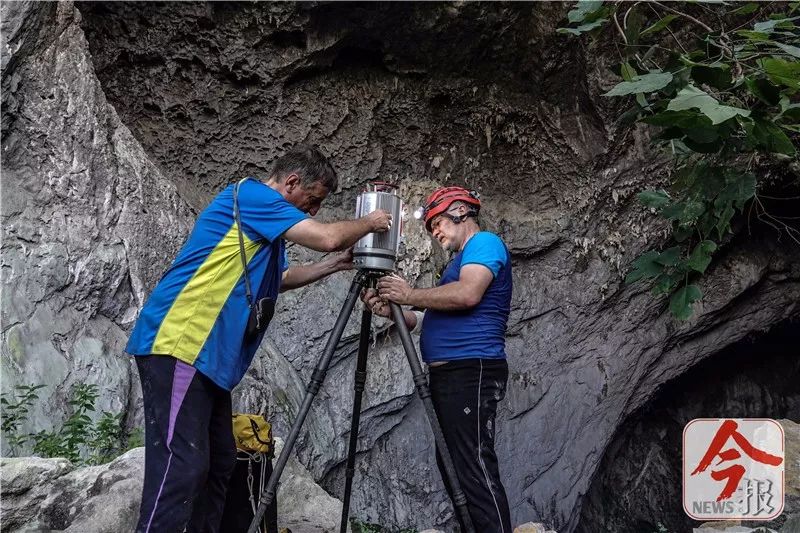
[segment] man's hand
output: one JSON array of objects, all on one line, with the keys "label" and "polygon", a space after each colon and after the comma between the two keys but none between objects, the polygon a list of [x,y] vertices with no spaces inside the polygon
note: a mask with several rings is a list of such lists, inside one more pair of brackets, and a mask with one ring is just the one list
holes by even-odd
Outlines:
[{"label": "man's hand", "polygon": [[361,293],[361,301],[369,308],[370,308],[373,314],[384,317],[389,318],[391,313],[391,310],[387,302],[383,300],[375,289],[370,288],[368,289],[364,289]]},{"label": "man's hand", "polygon": [[389,213],[381,209],[377,209],[362,217],[369,221],[373,232],[384,232],[389,230],[392,226],[392,215]]},{"label": "man's hand", "polygon": [[399,304],[410,304],[410,298],[413,290],[406,280],[398,275],[393,273],[378,280],[377,286],[378,292],[381,298],[392,301]]},{"label": "man's hand", "polygon": [[353,261],[353,249],[351,248],[342,252],[334,254],[325,260],[333,273],[344,270],[350,270],[354,268]]}]

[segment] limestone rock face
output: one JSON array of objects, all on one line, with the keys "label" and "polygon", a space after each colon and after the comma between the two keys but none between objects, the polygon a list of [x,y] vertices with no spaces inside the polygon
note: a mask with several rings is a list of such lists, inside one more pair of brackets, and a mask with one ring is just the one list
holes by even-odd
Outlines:
[{"label": "limestone rock face", "polygon": [[8,458],[0,459],[0,479],[3,485],[2,511],[4,532],[51,531],[65,531],[77,533],[116,533],[133,530],[136,524],[141,498],[141,488],[144,472],[144,448],[137,448],[126,453],[109,463],[99,466],[76,468],[66,459]]},{"label": "limestone rock face", "polygon": [[[120,353],[134,316],[189,229],[193,216],[226,182],[246,174],[265,176],[271,160],[294,142],[313,142],[331,156],[341,175],[341,190],[318,216],[325,220],[351,215],[356,193],[367,180],[378,177],[400,181],[403,196],[413,205],[437,184],[462,184],[482,193],[484,225],[504,238],[513,256],[515,293],[506,346],[512,375],[498,419],[498,453],[515,523],[537,522],[566,533],[577,527],[584,498],[609,444],[624,422],[664,384],[736,341],[800,314],[800,251],[761,226],[740,227],[716,256],[701,284],[705,298],[690,321],[677,323],[645,287],[622,284],[626,265],[644,249],[664,242],[665,228],[634,199],[639,190],[664,183],[665,162],[648,148],[645,130],[618,127],[616,104],[599,96],[615,83],[602,55],[554,33],[567,7],[560,4],[453,3],[300,4],[158,3],[45,4],[5,3],[3,7],[3,376],[4,387],[25,381],[58,383],[52,400],[34,414],[32,425],[45,428],[57,415],[70,381],[91,379],[104,384],[103,408],[127,406],[133,420],[136,410],[128,362]],[[378,322],[366,393],[352,510],[361,519],[390,525],[453,528],[453,516],[435,466],[432,440],[394,331]],[[349,286],[350,274],[338,274],[314,286],[282,297],[264,347],[236,395],[240,409],[269,411],[279,435],[287,429]],[[299,459],[334,495],[341,491],[358,327],[355,318],[349,325],[298,444]],[[418,286],[430,286],[446,258],[411,221],[401,270]],[[317,258],[295,246],[290,251],[293,262]]]},{"label": "limestone rock face", "polygon": [[76,382],[97,384],[102,392],[97,411],[134,412],[134,386],[129,359],[123,352],[128,331],[149,290],[173,256],[192,223],[192,213],[109,105],[96,75],[76,8],[70,2],[47,4],[24,2],[3,4],[2,139],[3,186],[2,205],[2,389],[7,393],[19,384],[46,384],[23,431],[47,429],[63,420],[70,387]]},{"label": "limestone rock face", "polygon": [[[33,457],[0,459],[0,481],[3,487],[3,496],[0,505],[3,516],[2,532],[7,533],[37,531],[64,531],[78,533],[117,533],[133,531],[137,523],[144,472],[144,448],[135,448],[106,465],[77,468],[65,459],[44,459]],[[342,503],[329,495],[315,483],[309,472],[295,458],[288,463],[277,497],[280,527],[289,527],[294,533],[322,533],[326,531],[338,531]],[[280,449],[282,443],[278,442],[276,448]]]},{"label": "limestone rock face", "polygon": [[692,419],[718,417],[741,418],[774,418],[782,425],[785,439],[784,463],[785,496],[782,514],[769,522],[745,521],[741,524],[750,528],[767,527],[786,533],[795,531],[800,518],[800,425],[795,421],[800,419],[800,361],[797,357],[797,331],[786,326],[761,337],[757,343],[741,342],[712,356],[660,390],[652,402],[638,411],[612,440],[584,501],[578,531],[582,533],[609,531],[620,533],[637,533],[643,531],[658,531],[659,526],[668,531],[690,531],[704,526],[687,516],[682,506],[682,463],[683,429]]}]

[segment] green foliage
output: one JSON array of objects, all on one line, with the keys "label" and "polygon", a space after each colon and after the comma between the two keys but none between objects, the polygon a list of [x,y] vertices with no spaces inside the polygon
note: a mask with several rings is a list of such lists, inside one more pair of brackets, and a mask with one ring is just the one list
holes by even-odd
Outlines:
[{"label": "green foliage", "polygon": [[630,81],[623,81],[608,92],[603,96],[620,96],[639,93],[650,93],[666,87],[672,81],[673,77],[672,73],[668,72],[653,71],[642,75],[634,74]]},{"label": "green foliage", "polygon": [[753,2],[731,8],[725,5],[707,6],[655,2],[634,4],[583,2],[570,12],[567,27],[559,30],[563,33],[596,35],[606,30],[616,32],[620,42],[619,82],[604,95],[609,97],[634,96],[633,106],[621,119],[646,123],[658,129],[653,142],[674,157],[674,167],[669,188],[639,192],[638,201],[672,225],[672,241],[664,251],[648,250],[633,261],[625,282],[650,281],[654,295],[669,295],[669,309],[676,318],[684,320],[691,316],[693,304],[703,297],[696,283],[711,265],[714,253],[728,241],[735,215],[745,213],[752,202],[758,202],[759,184],[753,169],[754,160],[788,161],[797,158],[797,136],[800,131],[800,40],[798,3],[787,4],[787,13],[762,14],[763,3]]},{"label": "green foliage", "polygon": [[17,433],[20,423],[26,418],[30,408],[38,398],[37,391],[45,386],[42,385],[20,385],[15,388],[15,393],[12,398],[6,393],[0,394],[0,407],[2,410],[2,420],[0,428],[12,453],[24,445],[29,440],[29,435],[22,435]]},{"label": "green foliage", "polygon": [[38,398],[37,392],[44,385],[25,385],[16,387],[13,399],[4,392],[0,397],[3,410],[2,432],[12,454],[16,454],[25,443],[32,443],[33,453],[43,457],[64,457],[76,464],[87,465],[101,464],[109,461],[125,450],[140,444],[142,440],[141,430],[126,436],[122,423],[122,413],[103,412],[100,418],[94,422],[88,413],[95,411],[95,403],[99,395],[97,384],[76,384],[72,389],[67,403],[70,407],[70,414],[59,430],[23,434],[19,433],[19,427]]},{"label": "green foliage", "polygon": [[601,27],[607,20],[606,16],[610,11],[609,7],[604,6],[602,1],[578,1],[575,8],[568,13],[568,19],[570,23],[578,25],[572,28],[566,27],[557,29],[557,32],[578,35],[588,32]]}]

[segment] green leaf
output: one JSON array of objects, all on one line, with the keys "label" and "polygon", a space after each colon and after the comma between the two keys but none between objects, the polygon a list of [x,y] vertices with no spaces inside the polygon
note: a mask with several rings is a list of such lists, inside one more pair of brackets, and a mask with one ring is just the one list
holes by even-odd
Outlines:
[{"label": "green leaf", "polygon": [[771,58],[764,58],[761,62],[762,66],[771,80],[775,83],[796,89],[800,89],[800,63],[792,61],[787,61],[777,58],[769,57]]},{"label": "green leaf", "polygon": [[655,260],[656,262],[665,266],[674,266],[680,261],[681,255],[681,246],[674,246],[660,253],[658,257]]},{"label": "green leaf", "polygon": [[739,210],[743,209],[745,203],[755,195],[756,185],[756,176],[750,173],[740,174],[731,172],[726,177],[726,184],[720,191],[714,201],[715,212],[720,213],[724,210],[726,206],[734,205]]},{"label": "green leaf", "polygon": [[639,193],[637,196],[640,202],[646,206],[651,208],[660,209],[669,204],[671,199],[667,192],[663,190],[647,190]]},{"label": "green leaf", "polygon": [[[706,211],[697,221],[695,224],[695,228],[702,237],[710,236],[717,222],[717,218],[712,211]],[[689,268],[688,264],[684,263],[688,271]]]},{"label": "green leaf", "polygon": [[800,58],[800,48],[798,47],[778,42],[773,43],[785,52],[797,58]]},{"label": "green leaf", "polygon": [[694,108],[698,109],[712,121],[712,124],[718,124],[738,115],[743,116],[749,116],[751,111],[730,106],[722,105],[715,99],[703,91],[690,84],[681,90],[668,104],[667,109],[677,111]]},{"label": "green leaf", "polygon": [[789,104],[787,99],[785,106],[782,100],[781,105],[781,112],[778,116],[779,119],[785,117],[791,120],[796,121],[800,121],[800,104]]},{"label": "green leaf", "polygon": [[603,1],[578,1],[575,8],[570,11],[567,16],[570,23],[584,22],[588,16],[602,8]]},{"label": "green leaf", "polygon": [[795,147],[792,142],[779,126],[770,121],[760,119],[756,119],[750,132],[751,136],[756,140],[757,144],[769,152],[785,154],[790,156],[796,153]]},{"label": "green leaf", "polygon": [[756,2],[750,2],[741,7],[733,10],[728,13],[730,15],[744,15],[753,13],[760,8],[760,4]]},{"label": "green leaf", "polygon": [[684,227],[677,224],[674,224],[672,236],[676,242],[683,242],[687,239],[693,234],[694,230],[691,228]]},{"label": "green leaf", "polygon": [[585,24],[579,26],[575,28],[558,28],[556,32],[564,34],[567,33],[575,35],[581,35],[581,34],[592,30],[600,26],[605,23],[608,19],[598,19],[598,20]]},{"label": "green leaf", "polygon": [[705,205],[700,201],[693,199],[689,199],[682,202],[676,202],[662,209],[661,216],[670,220],[675,220],[684,225],[687,225],[692,223],[705,212]]},{"label": "green leaf", "polygon": [[662,30],[668,26],[677,16],[677,15],[670,14],[660,19],[655,23],[644,30],[640,33],[640,37],[650,34],[654,34]]},{"label": "green leaf", "polygon": [[748,30],[739,30],[735,32],[740,36],[744,37],[750,41],[757,42],[768,41],[770,38],[768,33],[752,31]]},{"label": "green leaf", "polygon": [[794,25],[790,23],[800,17],[794,17],[792,18],[785,18],[770,20],[754,24],[754,31],[762,33],[772,33],[776,27],[785,28],[792,28]]},{"label": "green leaf", "polygon": [[664,127],[677,126],[683,128],[695,127],[700,125],[704,122],[710,126],[711,124],[709,119],[696,111],[688,110],[682,111],[665,111],[643,118],[641,122]]},{"label": "green leaf", "polygon": [[632,262],[632,271],[626,276],[625,283],[632,283],[644,278],[654,277],[660,274],[664,269],[663,265],[659,264],[654,260],[659,256],[659,252],[652,250],[643,254]]},{"label": "green leaf", "polygon": [[721,240],[730,230],[730,222],[735,212],[732,205],[727,205],[718,216],[718,220],[715,228],[717,231],[718,236]]},{"label": "green leaf", "polygon": [[699,127],[695,128],[688,128],[685,132],[687,137],[694,143],[705,144],[714,143],[719,137],[718,130],[713,127]]},{"label": "green leaf", "polygon": [[691,305],[702,298],[702,293],[696,285],[687,285],[674,293],[670,300],[669,308],[672,314],[679,320],[687,320],[692,314],[692,309]]},{"label": "green leaf", "polygon": [[621,64],[620,72],[621,76],[624,81],[632,81],[638,74],[634,67],[633,67],[626,61]]},{"label": "green leaf", "polygon": [[693,80],[699,84],[707,84],[720,89],[725,89],[731,86],[733,82],[729,68],[712,67],[704,66],[696,66],[691,68],[691,76]]},{"label": "green leaf", "polygon": [[703,240],[692,251],[687,262],[688,267],[700,273],[704,273],[711,261],[711,254],[718,248],[715,242],[708,240]]},{"label": "green leaf", "polygon": [[689,138],[685,138],[683,141],[686,146],[695,153],[710,154],[717,153],[722,146],[722,142],[719,140],[712,142],[708,143],[704,143],[696,142]]},{"label": "green leaf", "polygon": [[763,102],[769,105],[775,105],[779,102],[780,96],[779,88],[772,84],[768,80],[761,78],[757,79],[745,78],[745,84],[750,92]]},{"label": "green leaf", "polygon": [[654,284],[650,292],[655,296],[658,296],[662,294],[669,294],[684,277],[684,273],[675,273],[671,274],[663,273],[654,279]]},{"label": "green leaf", "polygon": [[672,81],[673,77],[671,72],[650,71],[650,73],[636,76],[632,81],[623,81],[602,96],[621,96],[638,93],[648,93],[656,91],[665,87]]}]

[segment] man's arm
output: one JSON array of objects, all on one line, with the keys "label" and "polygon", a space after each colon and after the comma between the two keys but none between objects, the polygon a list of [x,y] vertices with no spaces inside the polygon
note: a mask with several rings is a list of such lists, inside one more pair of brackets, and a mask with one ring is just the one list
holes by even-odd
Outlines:
[{"label": "man's arm", "polygon": [[391,228],[392,220],[390,214],[382,210],[376,210],[358,219],[329,223],[320,223],[308,218],[295,224],[284,233],[283,237],[288,240],[317,251],[337,251],[346,249],[352,246],[361,238],[371,232],[383,232]]},{"label": "man's arm", "polygon": [[461,267],[458,281],[432,288],[414,289],[401,277],[395,275],[382,277],[378,282],[378,291],[381,297],[398,303],[415,307],[444,311],[450,311],[470,309],[480,302],[486,290],[493,280],[493,273],[488,267],[478,264],[469,264]]},{"label": "man's arm", "polygon": [[352,250],[347,250],[345,252],[333,255],[319,262],[300,266],[293,266],[284,271],[280,288],[280,292],[295,289],[312,283],[324,277],[339,271],[352,269]]}]

